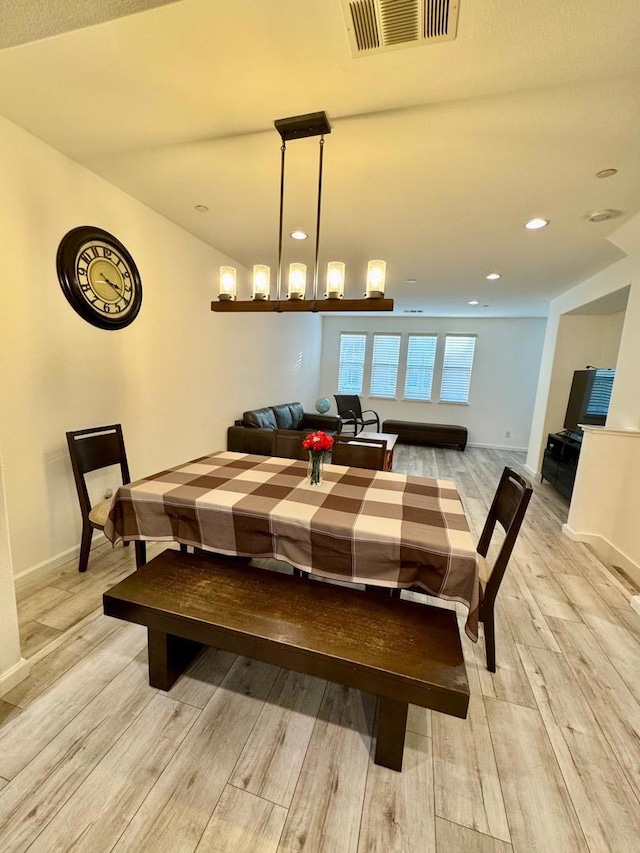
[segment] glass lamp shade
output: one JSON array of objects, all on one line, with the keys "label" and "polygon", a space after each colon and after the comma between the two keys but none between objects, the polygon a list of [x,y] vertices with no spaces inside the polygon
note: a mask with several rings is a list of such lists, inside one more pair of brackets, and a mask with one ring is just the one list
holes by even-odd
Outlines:
[{"label": "glass lamp shade", "polygon": [[337,261],[328,262],[327,271],[326,292],[325,296],[328,298],[343,298],[344,294],[345,272],[345,264]]},{"label": "glass lamp shade", "polygon": [[386,262],[383,260],[371,260],[368,264],[365,298],[382,298],[384,293],[386,270]]},{"label": "glass lamp shade", "polygon": [[228,266],[222,266],[220,269],[220,281],[219,300],[234,300],[236,297],[236,278],[237,274],[235,268]]},{"label": "glass lamp shade", "polygon": [[289,269],[289,286],[288,295],[289,299],[304,299],[306,287],[306,276],[307,268],[305,264],[297,263],[291,263]]},{"label": "glass lamp shade", "polygon": [[270,276],[270,268],[266,265],[254,265],[253,270],[253,296],[254,300],[265,300],[269,298]]}]

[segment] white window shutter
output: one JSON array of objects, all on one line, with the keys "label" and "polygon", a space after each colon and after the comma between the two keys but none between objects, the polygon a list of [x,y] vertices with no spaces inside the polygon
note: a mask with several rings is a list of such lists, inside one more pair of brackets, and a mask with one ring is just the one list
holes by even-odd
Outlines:
[{"label": "white window shutter", "polygon": [[401,335],[374,335],[374,341],[371,374],[371,397],[395,398],[396,392]]},{"label": "white window shutter", "polygon": [[427,401],[431,399],[437,340],[437,335],[408,335],[408,344],[404,396],[406,400]]},{"label": "white window shutter", "polygon": [[366,334],[342,333],[340,337],[339,371],[338,384],[338,394],[362,394],[366,341]]},{"label": "white window shutter", "polygon": [[476,339],[475,336],[450,335],[446,336],[440,396],[441,402],[468,403]]}]

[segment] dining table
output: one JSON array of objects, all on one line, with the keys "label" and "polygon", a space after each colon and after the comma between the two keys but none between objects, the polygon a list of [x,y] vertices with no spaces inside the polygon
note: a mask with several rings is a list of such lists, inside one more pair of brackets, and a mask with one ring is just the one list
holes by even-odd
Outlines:
[{"label": "dining table", "polygon": [[416,589],[434,597],[464,604],[468,609],[465,630],[470,639],[477,641],[480,597],[477,554],[460,496],[453,481],[389,472],[325,464],[320,484],[311,485],[306,461],[226,451],[217,451],[119,487],[114,497],[104,530],[109,541],[170,541],[219,554],[249,558],[275,558],[305,572],[332,580],[396,589]]}]

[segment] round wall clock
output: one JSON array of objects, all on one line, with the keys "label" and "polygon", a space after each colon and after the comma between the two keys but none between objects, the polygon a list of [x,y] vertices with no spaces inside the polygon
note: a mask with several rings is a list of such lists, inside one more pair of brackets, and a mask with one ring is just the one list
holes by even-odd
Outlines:
[{"label": "round wall clock", "polygon": [[61,241],[57,253],[57,273],[64,295],[76,312],[88,322],[102,329],[120,329],[130,324],[138,314],[142,300],[142,285],[140,276],[134,260],[123,244],[108,232],[94,226],[80,226],[68,232]]}]

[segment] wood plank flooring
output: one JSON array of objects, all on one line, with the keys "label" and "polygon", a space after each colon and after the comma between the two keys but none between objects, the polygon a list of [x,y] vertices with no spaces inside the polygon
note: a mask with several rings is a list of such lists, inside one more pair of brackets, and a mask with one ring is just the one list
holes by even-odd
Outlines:
[{"label": "wood plank flooring", "polygon": [[[212,649],[202,654],[168,694],[147,685],[145,630],[101,615],[101,593],[134,569],[134,549],[102,545],[93,550],[87,575],[79,575],[75,561],[23,586],[17,593],[23,653],[33,661],[31,676],[0,698],[0,849],[5,853],[188,851],[224,853],[490,853],[637,851],[640,847],[640,618],[629,606],[629,579],[604,567],[588,548],[561,535],[568,504],[547,484],[534,483],[535,492],[500,593],[497,610],[497,673],[486,671],[483,638],[474,646],[461,631],[471,690],[470,714],[466,722],[414,707],[409,710],[403,774],[373,765],[371,754],[376,700],[363,693]],[[465,451],[396,446],[394,470],[455,480],[477,539],[504,464],[523,470],[524,454],[469,448]],[[466,613],[460,605],[430,601],[456,610],[462,626]],[[166,547],[153,544],[150,556]]]}]

